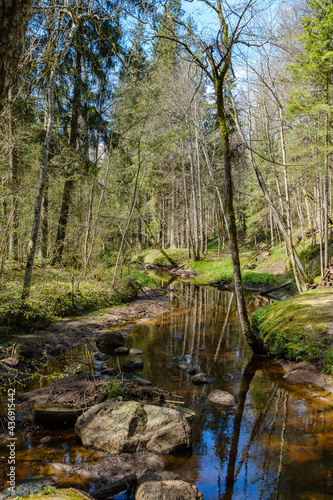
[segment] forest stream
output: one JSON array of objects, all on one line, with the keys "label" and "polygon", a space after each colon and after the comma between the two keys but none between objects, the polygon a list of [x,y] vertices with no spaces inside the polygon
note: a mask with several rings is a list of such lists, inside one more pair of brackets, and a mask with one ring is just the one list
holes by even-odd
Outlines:
[{"label": "forest stream", "polygon": [[[283,378],[284,370],[278,362],[264,356],[253,356],[242,336],[237,315],[236,299],[233,293],[176,281],[170,284],[171,298],[168,311],[151,321],[136,325],[127,335],[125,344],[143,351],[144,368],[139,375],[161,388],[182,397],[183,406],[195,411],[197,415],[194,428],[192,452],[164,457],[165,468],[193,480],[206,500],[251,499],[259,500],[280,499],[324,500],[333,498],[333,399],[323,390],[317,387],[289,382]],[[98,460],[98,455],[94,450],[83,447],[72,429],[53,428],[28,432],[18,437],[16,448],[17,480],[32,477],[51,477],[62,486],[70,485],[91,492],[105,485],[103,478],[87,481],[52,467],[54,463],[75,464]],[[91,372],[96,375],[100,373],[102,361],[95,359],[98,351],[94,341],[60,355],[53,366],[54,372],[61,373],[65,365],[88,360]],[[215,389],[227,391],[236,397],[237,407],[227,409],[207,400],[208,394]],[[190,375],[178,367],[180,361],[188,362],[211,379],[211,383],[198,386],[192,384]],[[249,295],[247,299],[251,311],[261,305],[257,297]],[[117,367],[117,359],[113,356],[105,362],[110,367]],[[0,449],[2,459],[7,454],[5,442]],[[124,492],[113,497],[118,500],[128,498]]]}]

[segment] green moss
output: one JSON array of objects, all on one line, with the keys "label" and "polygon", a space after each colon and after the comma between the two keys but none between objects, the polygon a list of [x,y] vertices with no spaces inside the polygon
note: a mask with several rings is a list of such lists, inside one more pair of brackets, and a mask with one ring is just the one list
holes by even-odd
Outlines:
[{"label": "green moss", "polygon": [[89,495],[82,491],[77,490],[73,488],[62,488],[58,489],[49,486],[37,493],[21,497],[14,497],[18,500],[50,500],[53,498],[62,498],[65,500],[88,500],[92,498]]},{"label": "green moss", "polygon": [[[125,303],[135,298],[139,289],[143,287],[156,287],[155,281],[138,270],[130,268],[124,269],[121,276],[117,278],[115,287],[112,287],[113,275],[113,269],[101,269],[84,277],[77,270],[74,274],[74,281],[71,269],[37,268],[34,273],[30,297],[20,317],[19,323],[23,326],[46,322],[57,317],[63,317],[80,314],[87,311],[92,311]],[[17,322],[17,312],[20,306],[20,300],[23,278],[23,270],[11,270],[6,271],[6,280],[0,292],[0,328],[3,332]]]},{"label": "green moss", "polygon": [[252,316],[258,326],[260,334],[269,349],[270,354],[286,358],[290,360],[314,362],[325,373],[333,374],[333,350],[331,344],[331,338],[328,332],[329,327],[333,321],[333,293],[328,290],[313,290],[287,300],[281,301],[255,311]]}]

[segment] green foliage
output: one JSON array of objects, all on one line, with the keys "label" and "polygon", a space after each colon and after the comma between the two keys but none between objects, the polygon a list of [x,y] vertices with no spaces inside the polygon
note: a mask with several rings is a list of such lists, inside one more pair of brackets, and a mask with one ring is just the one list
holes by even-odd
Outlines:
[{"label": "green foliage", "polygon": [[18,322],[21,326],[39,323],[44,323],[57,316],[63,317],[113,306],[133,300],[136,296],[139,289],[143,287],[156,287],[156,282],[136,269],[129,268],[123,270],[122,277],[117,280],[115,288],[111,288],[113,269],[103,270],[98,274],[94,273],[90,276],[83,279],[78,272],[74,277],[74,288],[72,288],[72,274],[69,270],[49,268],[36,269],[34,276],[35,283],[32,288],[31,295],[24,309],[20,311],[20,317],[16,316],[20,308],[20,298],[22,286],[22,270],[8,270],[5,283],[0,292],[1,301],[0,310],[0,323],[2,330]]},{"label": "green foliage", "polygon": [[105,394],[108,399],[122,400],[125,397],[127,392],[127,388],[123,385],[116,379],[111,379],[108,383],[106,387],[101,391],[104,396]]}]

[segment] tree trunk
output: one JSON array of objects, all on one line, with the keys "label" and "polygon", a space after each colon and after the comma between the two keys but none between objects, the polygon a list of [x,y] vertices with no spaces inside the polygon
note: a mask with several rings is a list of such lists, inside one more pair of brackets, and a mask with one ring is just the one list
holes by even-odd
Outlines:
[{"label": "tree trunk", "polygon": [[[71,173],[65,180],[62,202],[59,218],[53,260],[53,264],[61,261],[64,249],[64,245],[70,209],[72,192],[74,187],[74,180]],[[80,109],[81,93],[81,82],[82,60],[82,54],[78,49],[76,52],[76,59],[75,74],[73,96],[73,102],[71,123],[70,146],[74,151],[77,149],[78,136],[79,134],[78,125]]]},{"label": "tree trunk", "polygon": [[[266,200],[271,208],[273,215],[283,237],[290,256],[294,259],[295,265],[293,268],[295,273],[295,279],[299,287],[299,292],[302,292],[305,287],[305,283],[308,281],[309,277],[305,271],[303,266],[290,238],[290,234],[286,227],[281,215],[276,208],[268,191],[265,181],[253,157],[252,150],[247,148],[247,152],[251,163],[255,172],[260,188],[261,188]],[[246,140],[238,119],[237,109],[234,102],[231,92],[229,94],[231,98],[235,115],[235,120],[237,128],[243,144],[247,147]]]},{"label": "tree trunk", "polygon": [[225,197],[225,209],[228,222],[228,229],[233,267],[235,286],[235,290],[237,302],[240,321],[243,334],[246,340],[255,353],[263,353],[264,349],[262,341],[251,326],[246,306],[243,290],[239,255],[237,229],[233,201],[233,187],[232,174],[231,157],[229,133],[225,112],[225,107],[223,91],[223,83],[225,75],[221,75],[220,79],[215,79],[216,101],[222,142],[226,192]]},{"label": "tree trunk", "polygon": [[53,130],[54,108],[54,90],[55,68],[53,68],[48,85],[48,113],[47,128],[44,142],[43,153],[40,177],[39,189],[35,209],[33,225],[29,245],[29,253],[26,266],[23,288],[21,299],[24,305],[30,294],[31,282],[34,259],[37,242],[43,195],[46,181],[49,147]]},{"label": "tree trunk", "polygon": [[38,235],[41,213],[41,209],[46,180],[49,149],[50,143],[53,131],[54,109],[54,85],[56,73],[60,62],[62,58],[67,52],[74,35],[77,26],[73,24],[69,33],[67,40],[55,59],[51,70],[47,88],[47,125],[44,143],[41,168],[39,188],[36,202],[33,225],[31,235],[29,246],[29,252],[27,261],[21,298],[23,307],[30,294],[32,273]]},{"label": "tree trunk", "polygon": [[40,261],[42,262],[47,259],[48,253],[48,194],[49,180],[47,174],[46,178],[42,204],[41,223],[40,247]]},{"label": "tree trunk", "polygon": [[5,104],[9,90],[13,83],[17,69],[21,51],[23,46],[25,33],[30,16],[33,0],[1,0],[0,5],[0,95],[0,112]]},{"label": "tree trunk", "polygon": [[194,226],[193,233],[194,231],[193,240],[194,246],[193,250],[194,254],[193,256],[194,260],[200,260],[199,235],[198,213],[197,200],[197,196],[196,181],[194,167],[193,155],[192,146],[189,139],[188,145],[189,153],[190,166],[191,180],[192,198],[193,210],[193,218]]},{"label": "tree trunk", "polygon": [[9,159],[10,192],[11,207],[10,216],[9,248],[9,257],[15,260],[18,260],[18,221],[19,223],[18,214],[18,191],[19,187],[18,176],[18,164],[16,140],[15,123],[11,108],[12,88],[9,91],[9,121],[8,125]]}]

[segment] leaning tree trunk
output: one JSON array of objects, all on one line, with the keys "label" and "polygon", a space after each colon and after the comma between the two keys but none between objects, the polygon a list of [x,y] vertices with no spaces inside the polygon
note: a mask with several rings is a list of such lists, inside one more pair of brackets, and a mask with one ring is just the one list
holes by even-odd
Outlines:
[{"label": "leaning tree trunk", "polygon": [[44,142],[39,187],[35,208],[33,224],[29,246],[29,252],[27,261],[21,298],[23,307],[30,294],[33,265],[37,244],[41,213],[42,203],[46,181],[49,149],[53,131],[54,111],[54,88],[55,78],[59,64],[63,56],[66,54],[71,43],[76,29],[76,24],[73,24],[66,42],[55,59],[50,74],[47,90],[47,122],[45,138]]},{"label": "leaning tree trunk", "polygon": [[30,249],[26,266],[23,288],[21,299],[24,304],[30,293],[32,274],[34,259],[37,243],[38,233],[41,215],[42,202],[46,181],[48,158],[49,148],[53,130],[54,108],[54,89],[55,69],[53,69],[48,86],[48,112],[47,127],[44,144],[41,169],[39,189],[36,203],[33,226],[29,246]]}]

